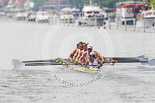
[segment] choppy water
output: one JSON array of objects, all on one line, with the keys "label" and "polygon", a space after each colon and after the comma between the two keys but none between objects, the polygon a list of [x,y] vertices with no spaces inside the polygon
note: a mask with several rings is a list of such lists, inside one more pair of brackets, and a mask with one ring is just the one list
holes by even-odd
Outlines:
[{"label": "choppy water", "polygon": [[0,24],[1,31],[0,32],[0,44],[1,50],[0,57],[0,103],[29,103],[27,102],[36,103],[56,103],[54,102],[63,103],[73,103],[71,102],[80,103],[121,103],[155,103],[155,67],[151,67],[146,65],[134,64],[119,64],[115,66],[104,66],[98,74],[90,74],[82,73],[75,71],[70,68],[64,68],[60,66],[36,67],[27,67],[20,70],[12,70],[11,63],[12,59],[28,60],[43,59],[58,57],[62,57],[67,58],[68,54],[75,48],[76,43],[80,41],[85,41],[90,43],[94,45],[94,49],[106,56],[136,56],[144,54],[151,58],[155,58],[155,34],[153,33],[132,32],[109,30],[81,27],[69,27],[60,25],[54,26],[43,24],[34,24],[19,22],[1,21]]}]

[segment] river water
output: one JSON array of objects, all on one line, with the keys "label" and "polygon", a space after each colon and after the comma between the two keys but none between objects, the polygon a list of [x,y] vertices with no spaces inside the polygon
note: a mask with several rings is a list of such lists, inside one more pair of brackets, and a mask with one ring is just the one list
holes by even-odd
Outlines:
[{"label": "river water", "polygon": [[155,67],[146,65],[136,64],[138,63],[128,64],[117,64],[114,66],[105,66],[96,74],[88,74],[75,71],[71,68],[67,68],[60,66],[34,67],[27,67],[16,70],[17,69],[13,69],[12,63],[12,59],[26,60],[30,60],[47,59],[60,57],[63,58],[67,58],[70,52],[76,47],[76,43],[80,41],[84,41],[93,45],[94,46],[94,50],[98,51],[101,55],[108,56],[119,56],[134,57],[139,56],[144,54],[150,58],[155,58],[155,33],[148,33],[128,31],[118,30],[106,30],[101,27],[100,29],[92,27],[82,27],[62,25],[55,25],[41,24],[22,22],[13,21],[7,20],[0,20],[0,45],[1,49],[0,58],[0,103],[56,103],[73,103],[71,102],[80,103],[147,103],[155,103]]}]

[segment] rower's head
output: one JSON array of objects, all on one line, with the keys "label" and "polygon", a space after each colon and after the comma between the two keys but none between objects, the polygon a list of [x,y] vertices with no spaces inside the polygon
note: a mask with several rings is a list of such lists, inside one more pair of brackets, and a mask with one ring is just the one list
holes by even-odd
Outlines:
[{"label": "rower's head", "polygon": [[91,53],[93,49],[93,46],[89,45],[86,47],[88,48],[88,52]]},{"label": "rower's head", "polygon": [[87,51],[87,46],[88,44],[87,43],[83,43],[83,50],[86,51]]},{"label": "rower's head", "polygon": [[79,48],[79,44],[77,44],[77,48]]},{"label": "rower's head", "polygon": [[82,41],[79,45],[79,49],[82,50],[83,50],[83,45]]},{"label": "rower's head", "polygon": [[80,47],[83,43],[84,42],[80,42],[77,44],[77,48],[80,49]]},{"label": "rower's head", "polygon": [[94,59],[95,57],[95,53],[93,52],[92,51],[89,55],[90,59]]}]

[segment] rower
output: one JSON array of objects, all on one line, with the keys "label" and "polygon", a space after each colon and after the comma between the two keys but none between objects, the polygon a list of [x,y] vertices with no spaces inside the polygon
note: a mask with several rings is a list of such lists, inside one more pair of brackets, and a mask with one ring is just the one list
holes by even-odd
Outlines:
[{"label": "rower", "polygon": [[81,42],[80,41],[77,45],[77,48],[69,55],[68,59],[73,59],[74,56],[80,47],[78,46],[83,43]]},{"label": "rower", "polygon": [[82,64],[82,62],[85,63],[85,62],[89,56],[91,52],[94,52],[95,53],[95,57],[99,57],[97,58],[101,59],[101,60],[104,64],[104,59],[103,58],[100,54],[93,50],[93,46],[89,45],[88,44],[88,48],[87,46],[88,50],[84,52],[82,56],[81,56],[79,60]]},{"label": "rower", "polygon": [[83,48],[84,52],[87,51],[88,48],[87,47],[89,43],[83,43]]},{"label": "rower", "polygon": [[80,54],[79,52],[77,58],[76,56],[76,61],[79,61],[80,57],[82,56],[85,51],[87,51],[87,46],[88,44],[87,43],[83,43],[83,49],[84,50],[80,51]]},{"label": "rower", "polygon": [[99,68],[103,66],[101,61],[96,57],[95,58],[95,53],[93,52],[91,52],[87,60],[86,59],[85,67],[94,68]]},{"label": "rower", "polygon": [[78,56],[79,55],[81,54],[79,53],[83,51],[83,45],[82,41],[79,45],[79,47],[75,54],[74,53],[73,60],[77,60],[76,59]]}]

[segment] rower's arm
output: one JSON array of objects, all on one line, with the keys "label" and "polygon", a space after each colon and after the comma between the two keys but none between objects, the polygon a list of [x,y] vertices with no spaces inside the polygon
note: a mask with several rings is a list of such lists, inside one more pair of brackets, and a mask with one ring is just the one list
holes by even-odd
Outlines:
[{"label": "rower's arm", "polygon": [[99,67],[99,68],[103,66],[102,62],[99,60],[97,60],[100,66]]},{"label": "rower's arm", "polygon": [[69,59],[71,59],[73,57],[72,54],[73,53],[71,53],[68,58]]},{"label": "rower's arm", "polygon": [[76,51],[76,48],[69,56],[68,58],[70,59],[71,57],[72,59]]},{"label": "rower's arm", "polygon": [[78,54],[77,58],[76,56],[76,61],[81,61],[79,60],[81,55],[82,55],[82,52],[79,53],[81,54]]},{"label": "rower's arm", "polygon": [[99,57],[102,61],[104,64],[104,59],[100,54],[95,51],[95,55],[96,53],[98,58]]},{"label": "rower's arm", "polygon": [[105,61],[104,58],[99,54],[99,56],[104,64]]},{"label": "rower's arm", "polygon": [[73,57],[73,60],[75,60],[78,54],[77,50]]},{"label": "rower's arm", "polygon": [[100,67],[104,66],[103,65],[101,61],[99,61]]},{"label": "rower's arm", "polygon": [[89,60],[86,60],[85,67],[87,68],[89,64]]},{"label": "rower's arm", "polygon": [[80,57],[79,61],[83,61],[84,57],[85,59],[86,53],[82,53],[84,54]]}]

